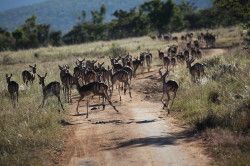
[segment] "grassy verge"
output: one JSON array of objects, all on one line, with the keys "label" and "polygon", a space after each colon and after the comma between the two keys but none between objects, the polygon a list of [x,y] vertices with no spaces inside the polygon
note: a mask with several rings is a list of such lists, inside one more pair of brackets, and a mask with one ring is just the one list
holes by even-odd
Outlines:
[{"label": "grassy verge", "polygon": [[[206,66],[207,79],[203,81],[201,85],[194,85],[190,83],[190,81],[183,83],[181,89],[178,93],[173,109],[177,111],[179,118],[190,124],[196,130],[201,132],[208,143],[208,147],[213,153],[216,158],[216,163],[223,165],[245,165],[249,164],[250,144],[250,135],[249,133],[250,125],[250,60],[249,53],[240,49],[235,49],[224,55],[211,58],[203,61]],[[183,76],[187,74],[186,72]]]},{"label": "grassy verge", "polygon": [[[21,65],[20,63],[15,65],[0,65],[0,90],[0,133],[0,165],[49,165],[54,162],[53,157],[51,157],[63,150],[63,131],[62,126],[58,123],[60,120],[65,118],[65,112],[58,113],[59,107],[56,98],[49,98],[44,108],[38,110],[38,107],[41,103],[42,98],[41,87],[38,83],[37,77],[32,86],[27,87],[23,85],[21,78],[21,71],[27,68],[28,64]],[[15,110],[11,104],[9,94],[6,89],[7,85],[5,78],[6,73],[13,73],[13,79],[19,83],[20,87],[20,94],[18,106]],[[60,80],[56,69],[57,65],[51,65],[51,63],[45,63],[43,64],[38,64],[38,73],[42,75],[46,72],[48,72],[48,78],[46,79],[46,83],[51,82],[49,81]]]}]

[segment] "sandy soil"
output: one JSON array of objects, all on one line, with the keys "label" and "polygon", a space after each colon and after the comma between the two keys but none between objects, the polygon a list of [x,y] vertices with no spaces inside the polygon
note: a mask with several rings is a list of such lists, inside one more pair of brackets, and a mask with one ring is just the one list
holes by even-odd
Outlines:
[{"label": "sandy soil", "polygon": [[[70,137],[66,143],[66,149],[61,158],[59,165],[80,166],[115,165],[123,166],[134,165],[179,165],[208,165],[211,159],[205,155],[201,140],[195,138],[186,132],[188,127],[179,125],[174,119],[167,115],[165,111],[161,108],[162,106],[160,102],[150,102],[144,100],[145,94],[138,93],[136,86],[131,86],[136,88],[132,90],[132,100],[127,96],[122,95],[122,103],[118,102],[118,92],[116,91],[112,99],[120,113],[116,113],[111,106],[107,105],[105,110],[99,109],[91,110],[88,119],[85,118],[86,107],[86,103],[82,101],[79,110],[82,113],[81,116],[74,116],[76,107],[76,102],[71,106],[70,117],[70,121],[73,125],[67,126],[74,129],[74,134]],[[140,75],[133,80],[133,84],[143,83],[149,75],[157,74],[157,68],[154,71],[146,74]],[[205,50],[205,55],[216,55],[224,53],[225,50],[219,49]],[[96,102],[91,103],[96,105]]]}]

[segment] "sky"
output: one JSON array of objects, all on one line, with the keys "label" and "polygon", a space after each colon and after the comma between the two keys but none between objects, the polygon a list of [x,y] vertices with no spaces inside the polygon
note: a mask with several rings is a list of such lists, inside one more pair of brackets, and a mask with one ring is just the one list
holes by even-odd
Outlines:
[{"label": "sky", "polygon": [[6,10],[19,7],[33,4],[46,1],[47,0],[0,0],[0,12],[2,12]]}]

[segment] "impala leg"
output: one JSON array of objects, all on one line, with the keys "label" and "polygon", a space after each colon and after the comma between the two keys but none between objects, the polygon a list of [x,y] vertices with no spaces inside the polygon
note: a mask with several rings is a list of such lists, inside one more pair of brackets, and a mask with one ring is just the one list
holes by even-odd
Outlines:
[{"label": "impala leg", "polygon": [[102,102],[103,110],[105,109],[105,105],[104,100],[105,100],[105,96],[102,96],[102,100],[103,98]]},{"label": "impala leg", "polygon": [[64,110],[63,105],[60,98],[60,95],[57,96],[57,97],[62,109]]},{"label": "impala leg", "polygon": [[86,118],[88,118],[88,111],[89,103],[89,99],[87,99],[86,103],[87,101],[87,111]]},{"label": "impala leg", "polygon": [[43,108],[45,102],[45,98],[44,96],[41,104],[38,108],[42,108],[41,107]]},{"label": "impala leg", "polygon": [[119,83],[118,89],[120,100],[121,102],[121,98],[120,89],[120,85]]},{"label": "impala leg", "polygon": [[127,83],[127,84],[129,91],[129,95],[131,99],[132,97],[131,92],[131,88],[129,83]]},{"label": "impala leg", "polygon": [[11,99],[13,107],[14,109],[16,107],[15,103],[15,99],[14,94],[11,94]]},{"label": "impala leg", "polygon": [[76,109],[77,115],[79,115],[79,113],[78,109],[80,101],[84,98],[82,97],[80,97],[78,101]]},{"label": "impala leg", "polygon": [[72,95],[71,87],[69,87],[69,93],[70,103],[72,103],[72,98],[71,93]]},{"label": "impala leg", "polygon": [[163,99],[164,99],[165,94],[164,92],[161,98],[161,101],[163,105],[163,108],[161,109],[164,109],[166,105]]},{"label": "impala leg", "polygon": [[67,87],[67,100],[69,104],[70,102],[70,89],[71,88]]},{"label": "impala leg", "polygon": [[16,95],[17,99],[16,97],[17,100],[17,104],[18,102],[19,92],[17,90]]},{"label": "impala leg", "polygon": [[129,83],[125,82],[124,85],[124,95],[126,95],[127,88],[127,84]]},{"label": "impala leg", "polygon": [[113,104],[110,99],[111,98],[108,98],[108,94],[106,93],[105,92],[104,97],[107,101],[108,100],[109,104],[113,107],[116,112],[119,112]]},{"label": "impala leg", "polygon": [[170,112],[169,103],[170,99],[170,95],[171,94],[167,93],[167,102],[166,107],[167,105],[168,115]]},{"label": "impala leg", "polygon": [[173,97],[170,108],[172,108],[172,106],[173,106],[176,95],[176,92],[174,92]]}]

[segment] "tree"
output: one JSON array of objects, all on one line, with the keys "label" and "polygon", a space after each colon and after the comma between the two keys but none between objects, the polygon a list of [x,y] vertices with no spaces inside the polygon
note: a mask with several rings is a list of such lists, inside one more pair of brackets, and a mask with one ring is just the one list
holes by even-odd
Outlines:
[{"label": "tree", "polygon": [[102,5],[99,10],[100,11],[96,10],[98,11],[91,11],[92,18],[92,22],[95,24],[99,24],[103,23],[103,21],[105,17],[104,17],[106,13],[106,9],[105,5]]},{"label": "tree", "polygon": [[37,39],[40,44],[41,45],[46,46],[48,44],[49,36],[50,25],[46,24],[41,24],[37,25]]},{"label": "tree", "polygon": [[234,25],[238,23],[246,23],[249,21],[250,15],[250,5],[249,0],[213,0],[213,7],[215,10],[218,17],[216,18],[219,19],[221,22],[221,24],[226,26],[230,25]]},{"label": "tree", "polygon": [[166,2],[159,0],[154,0],[147,2],[142,5],[141,8],[144,12],[148,18],[152,29],[157,30],[161,35],[166,29],[167,31],[167,25],[170,23],[171,19],[174,14],[174,8],[175,4],[171,1],[173,0],[167,0]]},{"label": "tree", "polygon": [[51,44],[54,46],[60,46],[61,45],[61,41],[62,35],[61,31],[52,31],[49,35],[49,39]]}]

